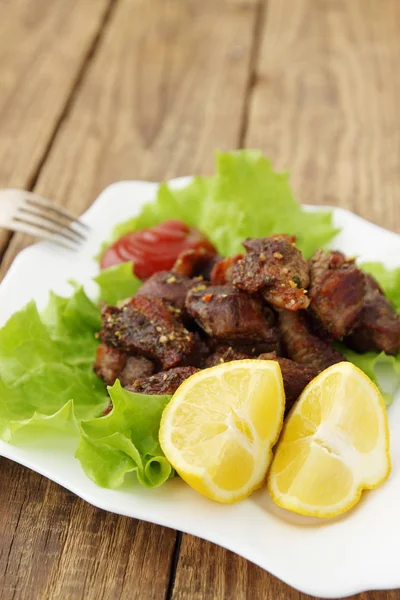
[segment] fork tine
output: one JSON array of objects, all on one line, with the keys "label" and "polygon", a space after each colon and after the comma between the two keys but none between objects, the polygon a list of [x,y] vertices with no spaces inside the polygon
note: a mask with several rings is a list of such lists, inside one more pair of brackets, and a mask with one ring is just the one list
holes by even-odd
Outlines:
[{"label": "fork tine", "polygon": [[41,211],[39,208],[36,212],[22,206],[18,210],[19,213],[24,213],[40,219],[42,223],[46,224],[51,223],[56,226],[61,228],[71,233],[76,238],[79,240],[84,241],[86,240],[86,236],[81,233],[81,232],[74,229],[67,224],[63,223],[49,215],[46,211]]},{"label": "fork tine", "polygon": [[78,245],[83,241],[69,233],[72,231],[67,229],[63,227],[50,227],[46,221],[42,221],[42,219],[38,219],[31,215],[33,217],[32,219],[16,216],[13,219],[14,222],[24,224],[28,226],[32,227],[36,229],[35,235],[43,237],[45,236],[41,233],[47,232],[48,234],[57,235],[68,241]]},{"label": "fork tine", "polygon": [[55,214],[63,217],[71,223],[73,223],[87,231],[91,230],[89,226],[80,220],[69,211],[63,207],[61,207],[48,200],[37,195],[33,193],[27,193],[25,198],[26,203],[39,208],[45,208],[47,212],[48,210]]},{"label": "fork tine", "polygon": [[57,245],[61,246],[70,250],[77,250],[78,246],[77,242],[71,242],[68,240],[61,239],[54,234],[48,232],[44,230],[40,229],[35,225],[31,225],[25,222],[14,219],[14,230],[36,237],[47,240]]}]

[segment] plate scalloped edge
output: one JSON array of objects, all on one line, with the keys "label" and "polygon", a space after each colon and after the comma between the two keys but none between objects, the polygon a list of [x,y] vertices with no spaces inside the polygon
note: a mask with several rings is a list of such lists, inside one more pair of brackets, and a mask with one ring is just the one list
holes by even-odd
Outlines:
[{"label": "plate scalloped edge", "polygon": [[[122,488],[114,490],[101,489],[85,476],[73,454],[75,439],[66,437],[61,445],[59,439],[55,449],[52,445],[52,432],[48,433],[40,448],[27,444],[16,446],[0,441],[0,454],[32,469],[61,485],[95,506],[116,513],[145,520],[193,534],[220,545],[248,559],[304,593],[329,598],[335,598],[373,589],[387,589],[400,587],[398,560],[400,552],[400,513],[397,506],[400,495],[400,393],[389,410],[392,447],[393,470],[391,477],[378,492],[366,493],[357,507],[339,519],[321,522],[293,515],[274,506],[265,488],[257,492],[248,499],[235,505],[219,505],[200,496],[179,480],[172,480],[157,490],[142,489],[130,476]],[[158,184],[132,181],[116,183],[105,189],[82,218],[92,227],[93,234],[79,252],[72,253],[43,242],[23,250],[16,258],[0,287],[0,324],[4,323],[10,315],[32,298],[41,306],[45,304],[49,289],[66,296],[71,290],[66,281],[71,277],[83,283],[90,294],[95,288],[90,281],[98,268],[93,256],[115,223],[131,216],[146,202],[154,197]],[[335,223],[343,228],[334,245],[350,254],[356,254],[363,260],[379,260],[392,267],[400,262],[400,236],[379,227],[343,209],[327,207],[333,210]],[[190,178],[180,178],[169,183],[178,187],[186,184]],[[45,267],[33,273],[31,264],[40,264]]]}]

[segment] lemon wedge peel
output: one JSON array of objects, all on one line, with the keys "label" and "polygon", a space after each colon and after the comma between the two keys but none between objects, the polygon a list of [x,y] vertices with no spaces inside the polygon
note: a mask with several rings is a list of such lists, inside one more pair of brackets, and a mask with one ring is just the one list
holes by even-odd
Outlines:
[{"label": "lemon wedge peel", "polygon": [[166,456],[182,479],[197,491],[211,499],[224,503],[233,503],[246,497],[265,483],[267,470],[272,459],[272,448],[277,441],[282,427],[285,404],[285,398],[281,371],[277,362],[253,359],[246,359],[222,364],[200,371],[189,378],[180,386],[163,412],[159,436],[160,444]]},{"label": "lemon wedge peel", "polygon": [[[358,367],[348,362],[342,362],[329,367],[308,384],[286,418],[268,475],[267,486],[273,501],[279,506],[299,514],[322,518],[332,518],[349,510],[358,503],[364,490],[376,489],[388,479],[391,471],[390,446],[390,437],[386,407],[379,389]],[[318,387],[322,390],[324,382],[329,384],[328,377],[341,379],[342,390],[330,390],[331,395],[324,412],[324,406],[315,407],[315,413],[304,411],[307,401],[313,394],[318,397]],[[324,474],[318,471],[318,454],[322,458],[326,468],[325,487],[327,491],[321,493],[324,502],[320,505],[308,503],[289,491],[296,487],[302,496],[307,496],[306,486],[318,485],[318,477],[322,477],[321,488],[324,483]],[[355,406],[355,413],[362,418],[361,407],[368,413],[363,422],[375,430],[376,443],[372,446],[359,426],[350,419],[352,402]],[[341,499],[339,490],[334,490],[339,498],[335,502],[329,503],[326,497],[331,488],[333,496],[335,476],[339,480],[341,475],[343,490],[347,485],[347,491]],[[365,392],[364,407],[357,401],[343,393],[349,381],[355,383],[347,386],[354,391],[361,388]],[[287,491],[281,491],[289,484],[279,485],[279,476],[283,481],[286,474],[290,480],[290,469],[293,469],[293,479]],[[293,459],[281,470],[286,458],[293,448]],[[368,474],[368,464],[372,457],[376,462],[375,468]],[[315,473],[305,472],[307,460],[310,467],[314,461]],[[318,418],[319,409],[321,424],[315,423]],[[303,427],[295,436],[298,426]],[[334,479],[329,480],[329,472]],[[327,460],[326,456],[333,457]],[[339,407],[335,406],[338,401]]]}]

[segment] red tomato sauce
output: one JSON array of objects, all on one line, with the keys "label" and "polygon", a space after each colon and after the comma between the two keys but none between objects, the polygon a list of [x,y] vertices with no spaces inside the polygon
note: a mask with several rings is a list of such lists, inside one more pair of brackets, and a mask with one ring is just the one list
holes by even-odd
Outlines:
[{"label": "red tomato sauce", "polygon": [[216,254],[216,250],[209,240],[198,229],[191,227],[179,220],[168,220],[153,227],[126,234],[106,249],[101,258],[100,264],[102,269],[128,261],[134,262],[134,274],[143,281],[156,272],[171,269],[181,252],[191,249],[203,248],[209,252]]}]

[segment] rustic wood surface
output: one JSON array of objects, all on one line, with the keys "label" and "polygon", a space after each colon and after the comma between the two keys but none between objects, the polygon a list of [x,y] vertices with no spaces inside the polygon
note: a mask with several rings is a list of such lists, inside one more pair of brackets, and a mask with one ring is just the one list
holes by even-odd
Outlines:
[{"label": "rustic wood surface", "polygon": [[[291,169],[294,189],[301,201],[344,206],[390,229],[400,232],[400,69],[400,2],[394,0],[141,0],[0,0],[0,185],[31,188],[79,213],[83,211],[105,185],[122,178],[159,180],[188,173],[211,173],[214,148],[260,147],[281,167]],[[208,542],[161,527],[96,510],[61,487],[16,464],[0,458],[0,599],[11,599],[207,599],[304,600],[309,599],[247,561]],[[0,232],[1,277],[17,253],[31,241],[28,237]],[[400,591],[381,591],[353,596],[360,600],[400,600]]]}]

